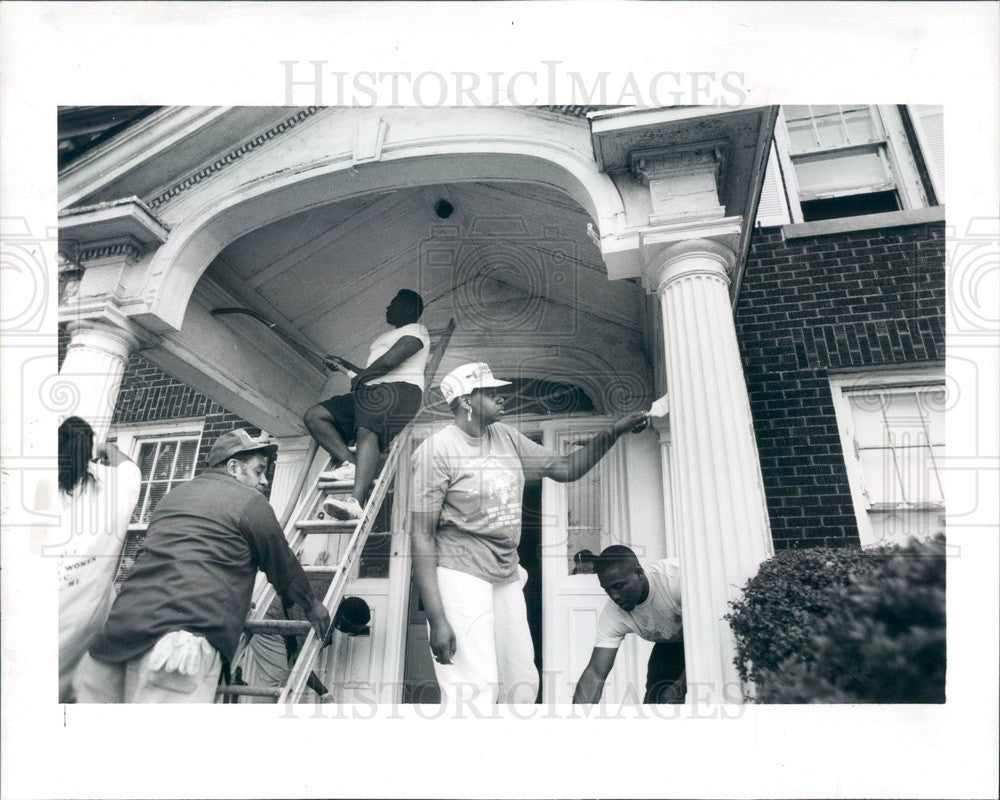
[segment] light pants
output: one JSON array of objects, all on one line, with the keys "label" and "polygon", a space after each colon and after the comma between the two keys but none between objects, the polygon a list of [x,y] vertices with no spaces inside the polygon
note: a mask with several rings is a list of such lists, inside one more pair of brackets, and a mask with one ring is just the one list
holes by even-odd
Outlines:
[{"label": "light pants", "polygon": [[533,645],[528,625],[522,580],[502,585],[495,585],[469,574],[439,566],[437,570],[438,585],[446,617],[456,636],[456,652],[451,665],[433,664],[441,692],[441,701],[456,709],[463,703],[482,707],[500,703],[534,703],[539,688],[539,676],[534,661]]},{"label": "light pants", "polygon": [[[85,654],[74,676],[73,684],[78,703],[214,703],[222,663],[219,653],[213,650],[214,655],[200,659],[201,663],[192,674],[150,668],[150,660],[157,647],[171,634],[167,634],[150,650],[140,657],[122,664],[107,664],[93,659],[89,653]],[[207,646],[203,637],[193,637],[198,643]]]}]

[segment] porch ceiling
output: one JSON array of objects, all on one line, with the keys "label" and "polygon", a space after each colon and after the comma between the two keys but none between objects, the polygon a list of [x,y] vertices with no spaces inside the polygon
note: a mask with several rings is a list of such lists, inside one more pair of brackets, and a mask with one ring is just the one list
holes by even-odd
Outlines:
[{"label": "porch ceiling", "polygon": [[[258,229],[227,246],[211,264],[205,275],[250,308],[274,322],[281,333],[314,350],[363,361],[370,341],[386,328],[384,308],[398,288],[419,290],[426,302],[424,321],[429,328],[441,327],[453,316],[459,324],[450,351],[465,360],[482,350],[484,359],[498,347],[561,347],[583,349],[609,364],[620,363],[622,349],[641,354],[644,298],[641,288],[630,281],[609,281],[599,252],[586,233],[589,216],[567,196],[542,186],[513,182],[428,186],[376,194],[322,206]],[[444,198],[455,208],[448,220],[437,217],[434,206]]]}]

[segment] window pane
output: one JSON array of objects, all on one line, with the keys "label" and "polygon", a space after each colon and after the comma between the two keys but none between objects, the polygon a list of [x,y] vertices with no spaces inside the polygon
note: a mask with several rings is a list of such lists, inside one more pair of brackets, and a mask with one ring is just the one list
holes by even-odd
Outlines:
[{"label": "window pane", "polygon": [[783,106],[792,154],[871,143],[883,139],[869,105],[822,105],[802,106]]},{"label": "window pane", "polygon": [[880,138],[870,108],[866,106],[858,106],[856,107],[844,107],[844,122],[847,134],[848,143],[852,145],[863,144],[876,141]]},{"label": "window pane", "polygon": [[922,504],[943,502],[939,472],[940,459],[944,458],[943,435],[943,401],[937,389],[886,389],[853,393],[848,396],[864,482],[870,503],[877,506],[888,506],[901,503]]},{"label": "window pane", "polygon": [[864,484],[871,504],[899,503],[904,501],[896,474],[892,450],[888,448],[862,451],[859,456]]},{"label": "window pane", "polygon": [[797,156],[793,161],[802,199],[853,194],[863,191],[879,191],[893,187],[895,183],[876,145],[868,150],[839,153],[822,153],[806,156]]},{"label": "window pane", "polygon": [[919,407],[928,427],[930,442],[935,445],[943,445],[945,441],[945,428],[944,417],[946,398],[944,387],[922,390],[918,395]]},{"label": "window pane", "polygon": [[181,443],[176,466],[173,477],[180,480],[186,480],[193,476],[197,453],[198,445],[197,440],[188,440]]},{"label": "window pane", "polygon": [[143,522],[148,522],[158,503],[166,493],[168,489],[168,484],[164,483],[154,483],[149,485],[148,490],[149,501],[146,513]]},{"label": "window pane", "polygon": [[877,392],[866,392],[849,395],[855,439],[860,447],[884,446],[888,444],[888,436],[883,417],[883,396]]},{"label": "window pane", "polygon": [[151,474],[155,458],[157,446],[157,442],[146,442],[141,445],[138,460],[138,464],[143,479],[148,480]]},{"label": "window pane", "polygon": [[136,524],[141,521],[142,511],[146,496],[148,487],[148,484],[143,483],[141,489],[138,501],[134,509],[130,520],[130,524]]},{"label": "window pane", "polygon": [[170,478],[172,473],[174,457],[177,449],[177,441],[162,442],[152,477],[156,480],[166,480]]},{"label": "window pane", "polygon": [[820,146],[827,149],[841,147],[849,144],[843,118],[837,107],[819,107],[833,110],[827,113],[814,115],[814,120],[818,133]]},{"label": "window pane", "polygon": [[[593,572],[593,565],[591,560],[599,554],[603,548],[603,524],[601,470],[599,466],[577,481],[566,485],[567,516],[566,521],[566,548],[567,570],[568,574],[584,574]],[[563,443],[561,451],[565,453],[574,450],[580,443],[575,439]],[[582,441],[588,438],[588,434],[581,434]]]},{"label": "window pane", "polygon": [[816,149],[821,145],[817,137],[811,119],[798,121],[788,121],[787,128],[789,138],[791,154],[811,151]]}]

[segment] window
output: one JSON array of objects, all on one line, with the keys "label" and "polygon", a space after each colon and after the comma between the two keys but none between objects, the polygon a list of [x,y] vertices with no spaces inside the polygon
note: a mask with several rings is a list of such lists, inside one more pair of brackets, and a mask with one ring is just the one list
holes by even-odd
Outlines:
[{"label": "window", "polygon": [[[599,465],[578,480],[565,485],[566,499],[565,513],[566,545],[566,572],[571,575],[594,573],[594,560],[604,548],[612,543],[605,520],[602,498],[602,469]],[[574,450],[593,435],[592,431],[578,432],[560,435],[558,442],[558,451],[563,454]]]},{"label": "window", "polygon": [[179,422],[155,425],[121,426],[112,431],[118,447],[139,466],[141,475],[140,495],[129,525],[129,532],[122,549],[114,583],[119,586],[130,571],[145,537],[145,531],[156,504],[170,488],[193,477],[199,451],[203,426],[203,420],[188,420]]},{"label": "window", "polygon": [[131,520],[131,524],[145,527],[158,502],[173,486],[193,478],[200,440],[200,433],[165,436],[138,440],[135,459],[142,476],[140,496]]},{"label": "window", "polygon": [[943,374],[902,372],[859,375],[830,379],[862,545],[871,546],[887,542],[904,542],[912,536],[927,537],[943,529],[944,499],[941,471],[945,453],[944,423],[945,389]]},{"label": "window", "polygon": [[[943,150],[929,147],[926,143],[941,143],[942,115],[927,113],[925,107],[911,107],[908,111],[892,105],[786,105],[781,108],[775,127],[775,147],[769,162],[758,215],[758,224],[767,225],[815,221],[928,207],[929,181],[939,171]],[[925,168],[922,175],[917,157]]]}]

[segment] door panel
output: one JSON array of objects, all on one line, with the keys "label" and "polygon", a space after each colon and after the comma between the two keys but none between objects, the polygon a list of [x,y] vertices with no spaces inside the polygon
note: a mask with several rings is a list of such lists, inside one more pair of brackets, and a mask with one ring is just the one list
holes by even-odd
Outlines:
[{"label": "door panel", "polygon": [[[624,491],[624,448],[619,442],[580,484],[559,484],[547,479],[543,484],[542,512],[543,626],[543,699],[547,702],[571,702],[576,682],[589,660],[594,645],[598,615],[608,599],[594,574],[588,574],[586,566],[574,561],[574,556],[585,548],[595,555],[614,542],[628,544],[628,506]],[[620,649],[603,696],[608,703],[634,699],[635,683],[644,677],[644,669],[639,669],[635,644],[630,636]],[[567,452],[608,423],[592,419],[564,421],[546,426],[544,444],[560,452]]]}]

